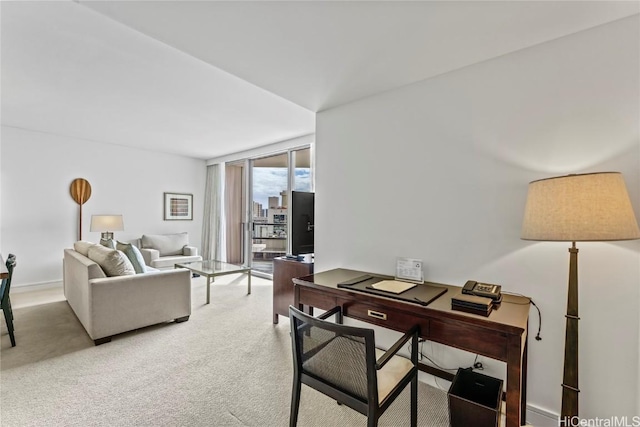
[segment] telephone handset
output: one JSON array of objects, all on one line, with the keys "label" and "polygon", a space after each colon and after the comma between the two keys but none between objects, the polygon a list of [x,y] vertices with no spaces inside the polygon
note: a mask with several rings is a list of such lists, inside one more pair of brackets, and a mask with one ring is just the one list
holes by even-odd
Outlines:
[{"label": "telephone handset", "polygon": [[492,299],[495,303],[499,303],[502,298],[501,293],[501,286],[497,285],[484,283],[480,283],[475,281],[468,280],[462,289],[463,294],[475,295]]}]

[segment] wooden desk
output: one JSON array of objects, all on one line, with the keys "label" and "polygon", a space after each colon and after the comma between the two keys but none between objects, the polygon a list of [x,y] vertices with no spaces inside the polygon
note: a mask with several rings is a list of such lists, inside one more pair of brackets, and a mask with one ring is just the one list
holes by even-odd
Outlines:
[{"label": "wooden desk", "polygon": [[6,267],[6,265],[4,259],[3,260],[1,253],[0,255],[0,280],[3,279],[8,278],[8,270]]},{"label": "wooden desk", "polygon": [[460,287],[437,284],[447,288],[447,292],[426,307],[412,303],[337,287],[338,283],[371,273],[344,269],[336,269],[292,279],[295,285],[294,295],[295,306],[301,308],[305,305],[325,310],[338,306],[342,307],[345,316],[394,330],[405,332],[416,323],[420,326],[422,338],[502,361],[507,363],[506,414],[506,427],[512,427],[525,424],[526,401],[527,349],[529,298],[509,295],[504,295],[502,304],[487,317],[451,310],[451,298],[460,292]]}]

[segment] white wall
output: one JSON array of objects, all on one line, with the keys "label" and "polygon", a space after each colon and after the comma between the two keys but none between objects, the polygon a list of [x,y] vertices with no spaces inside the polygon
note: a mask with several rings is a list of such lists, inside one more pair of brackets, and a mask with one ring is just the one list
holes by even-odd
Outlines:
[{"label": "white wall", "polygon": [[[91,214],[123,214],[125,231],[115,233],[116,239],[123,240],[138,238],[143,234],[189,232],[190,243],[200,247],[206,166],[205,161],[196,159],[29,131],[3,126],[1,130],[1,216],[2,254],[16,253],[19,266],[15,269],[13,286],[62,281],[62,265],[63,249],[72,246],[77,239],[79,206],[70,196],[69,187],[74,178],[86,178],[92,186],[92,196],[83,206],[83,239],[97,242],[101,233],[89,231]],[[163,221],[163,192],[193,193],[194,221]]]},{"label": "white wall", "polygon": [[[1,170],[2,170],[1,166],[2,162],[2,138],[0,133],[0,195],[1,197],[2,181],[2,175]],[[2,254],[1,250],[2,248],[2,228],[0,225],[0,254]],[[0,205],[0,224],[2,224],[2,213],[1,204]],[[0,202],[1,202],[1,198],[0,197]],[[6,257],[6,253],[4,256]]]},{"label": "white wall", "polygon": [[[539,305],[543,315],[542,342],[533,340],[538,325],[537,312],[531,310],[528,403],[537,409],[558,413],[560,409],[569,243],[538,243],[519,240],[528,181],[570,173],[613,170],[623,172],[637,217],[640,213],[639,48],[638,16],[636,16],[474,65],[425,81],[319,113],[316,132],[317,164],[316,187],[316,272],[339,266],[393,275],[396,256],[423,258],[427,280],[460,285],[471,279],[501,284],[504,291],[528,294]],[[638,414],[640,241],[607,243],[579,243],[580,305],[580,359],[581,417]],[[437,362],[447,367],[470,366],[474,355],[427,344],[425,352],[433,354]],[[481,357],[490,375],[504,376],[504,364]]]}]

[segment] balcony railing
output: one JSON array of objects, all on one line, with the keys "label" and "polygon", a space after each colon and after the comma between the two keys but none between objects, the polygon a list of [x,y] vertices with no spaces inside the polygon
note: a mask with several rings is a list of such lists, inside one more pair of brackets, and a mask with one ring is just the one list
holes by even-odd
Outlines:
[{"label": "balcony railing", "polygon": [[272,262],[273,258],[285,255],[287,246],[287,222],[265,223],[254,222],[252,233],[252,264],[254,269],[270,274],[272,274],[273,269]]}]

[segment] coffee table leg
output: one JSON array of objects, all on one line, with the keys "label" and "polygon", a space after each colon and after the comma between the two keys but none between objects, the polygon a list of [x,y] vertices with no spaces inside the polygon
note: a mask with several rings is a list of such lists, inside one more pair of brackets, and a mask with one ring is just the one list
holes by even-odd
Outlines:
[{"label": "coffee table leg", "polygon": [[210,304],[210,291],[211,277],[209,276],[207,276],[207,297],[206,304]]},{"label": "coffee table leg", "polygon": [[251,270],[250,270],[247,272],[248,276],[248,295],[252,294],[251,293]]}]

